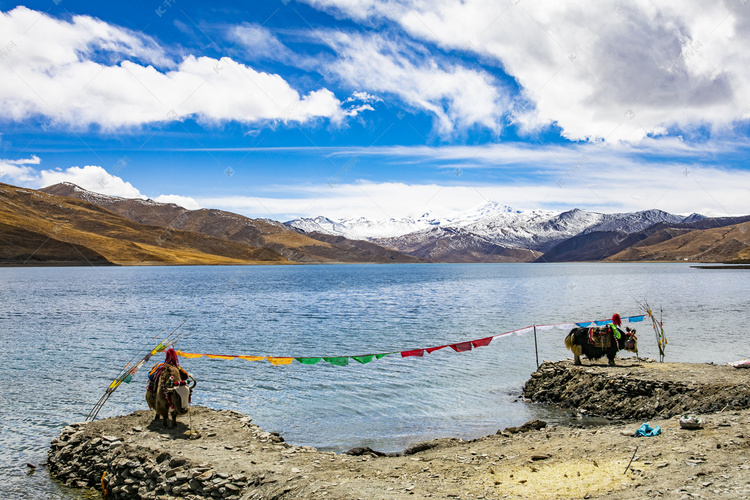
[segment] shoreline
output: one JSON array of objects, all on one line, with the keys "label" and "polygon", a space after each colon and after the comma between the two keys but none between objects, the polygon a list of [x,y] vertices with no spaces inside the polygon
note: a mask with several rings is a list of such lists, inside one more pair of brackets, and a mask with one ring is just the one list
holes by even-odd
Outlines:
[{"label": "shoreline", "polygon": [[[368,448],[356,448],[345,453],[322,452],[310,447],[289,445],[277,433],[267,433],[251,422],[253,418],[233,411],[193,407],[189,415],[180,416],[177,429],[164,430],[161,422],[154,424],[152,411],[140,410],[127,415],[66,427],[51,445],[48,469],[61,481],[72,486],[101,489],[102,473],[115,498],[227,498],[231,499],[296,498],[618,498],[647,497],[682,498],[686,495],[729,498],[743,497],[750,493],[750,465],[745,465],[743,451],[750,447],[750,399],[741,394],[734,397],[732,388],[750,381],[750,371],[712,364],[660,363],[624,358],[614,368],[598,363],[576,367],[569,361],[545,363],[530,378],[524,393],[538,400],[538,393],[560,385],[560,394],[578,414],[588,414],[587,405],[610,398],[631,399],[633,404],[611,406],[624,417],[602,426],[583,428],[574,425],[550,427],[539,421],[472,440],[442,438],[410,446],[403,453],[383,454]],[[698,415],[705,422],[702,430],[684,430],[672,413],[682,411],[682,404],[722,404],[718,398],[732,398],[734,406]],[[645,421],[663,428],[660,437],[633,438],[634,431]],[[674,389],[673,405],[652,405]],[[630,407],[643,408],[646,413],[628,417]],[[578,407],[571,403],[570,393],[582,394]],[[185,434],[189,428],[200,433],[198,440]],[[599,388],[599,378],[612,388]]]},{"label": "shoreline", "polygon": [[263,261],[239,263],[180,263],[146,262],[133,263],[125,262],[66,262],[38,261],[26,263],[5,262],[0,262],[0,268],[22,268],[73,267],[195,267],[199,266],[214,267],[241,266],[314,266],[319,265],[323,266],[334,265],[510,265],[529,264],[540,265],[573,264],[607,264],[611,265],[628,264],[674,264],[689,265],[695,269],[750,269],[750,264],[712,263],[703,263],[706,265],[694,265],[702,261],[620,261],[616,262],[604,261],[537,262],[385,262],[269,262]]}]

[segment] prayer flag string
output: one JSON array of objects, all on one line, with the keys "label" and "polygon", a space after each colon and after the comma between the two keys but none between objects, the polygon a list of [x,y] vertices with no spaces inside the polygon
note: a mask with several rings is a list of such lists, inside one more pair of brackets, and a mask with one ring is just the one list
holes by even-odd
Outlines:
[{"label": "prayer flag string", "polygon": [[[498,338],[514,334],[519,335],[532,332],[535,327],[537,331],[556,329],[571,329],[577,327],[586,327],[601,326],[612,323],[612,319],[606,319],[573,323],[564,323],[540,325],[533,325],[475,340],[424,348],[362,355],[342,356],[299,357],[291,356],[280,357],[274,356],[236,355],[213,354],[185,352],[180,350],[176,350],[177,355],[188,359],[204,357],[212,359],[230,360],[235,359],[242,359],[248,361],[267,361],[275,366],[292,364],[294,360],[305,365],[313,365],[323,361],[335,366],[348,366],[350,358],[362,364],[394,354],[399,354],[402,358],[411,357],[422,357],[427,354],[449,347],[456,352],[465,352],[480,347],[488,346],[492,340]],[[621,318],[631,323],[642,322],[646,315],[638,315]]]}]

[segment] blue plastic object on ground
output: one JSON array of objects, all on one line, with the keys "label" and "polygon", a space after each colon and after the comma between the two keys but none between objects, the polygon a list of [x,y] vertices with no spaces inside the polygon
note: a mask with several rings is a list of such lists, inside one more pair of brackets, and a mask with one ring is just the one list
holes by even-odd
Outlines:
[{"label": "blue plastic object on ground", "polygon": [[635,437],[650,437],[657,436],[661,433],[661,429],[659,426],[655,426],[651,427],[648,423],[643,423],[639,429],[635,431]]}]

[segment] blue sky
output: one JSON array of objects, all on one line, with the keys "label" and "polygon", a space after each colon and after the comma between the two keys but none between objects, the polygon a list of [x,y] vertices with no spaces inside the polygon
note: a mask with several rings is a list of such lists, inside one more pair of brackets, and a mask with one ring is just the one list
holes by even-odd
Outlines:
[{"label": "blue sky", "polygon": [[222,208],[251,216],[286,220],[303,215],[400,217],[428,212],[446,216],[493,200],[523,210],[582,208],[610,213],[658,208],[677,213],[750,214],[750,170],[747,163],[750,96],[750,6],[729,0],[707,7],[696,1],[664,2],[658,7],[639,1],[565,2],[417,0],[281,0],[246,3],[170,1],[125,4],[46,0],[22,4],[0,1],[0,181],[36,188],[66,180],[105,194],[149,197],[196,207]]}]

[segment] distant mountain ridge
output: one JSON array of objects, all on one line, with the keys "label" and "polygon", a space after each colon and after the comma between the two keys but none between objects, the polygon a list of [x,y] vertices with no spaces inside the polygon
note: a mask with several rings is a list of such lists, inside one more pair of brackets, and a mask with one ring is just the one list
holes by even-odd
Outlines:
[{"label": "distant mountain ridge", "polygon": [[189,210],[172,203],[161,203],[149,199],[127,198],[103,195],[86,190],[74,184],[65,182],[53,185],[39,191],[88,201],[136,222],[173,229],[189,231],[248,245],[269,248],[293,262],[310,263],[354,262],[371,263],[397,262],[406,263],[422,262],[418,257],[405,255],[395,250],[383,248],[371,242],[316,239],[291,228],[282,223],[267,219],[252,219],[235,213],[214,209]]},{"label": "distant mountain ridge", "polygon": [[604,214],[577,209],[561,212],[543,210],[521,211],[496,202],[487,202],[471,210],[443,219],[437,218],[428,213],[416,218],[370,220],[362,217],[333,220],[325,217],[295,219],[285,224],[307,233],[321,233],[371,241],[383,246],[433,261],[448,262],[505,262],[510,261],[523,262],[535,260],[543,253],[563,242],[578,235],[606,231],[623,232],[627,234],[643,230],[657,223],[678,223],[688,220],[699,220],[704,217],[697,214],[686,217],[672,214],[659,210],[649,210],[632,213]]},{"label": "distant mountain ridge", "polygon": [[[560,212],[543,210],[521,211],[496,202],[487,202],[473,209],[448,217],[438,217],[429,211],[415,217],[376,220],[360,217],[333,219],[325,217],[303,218],[283,223],[266,219],[253,219],[229,212],[213,209],[189,210],[174,204],[160,203],[147,199],[128,199],[92,193],[68,182],[43,188],[44,192],[85,200],[137,223],[161,227],[166,231],[184,231],[257,248],[262,246],[293,262],[311,263],[356,262],[445,262],[468,263],[601,261],[683,260],[737,262],[750,258],[750,239],[744,236],[750,232],[750,216],[707,218],[699,214],[677,215],[655,209],[629,213],[606,214],[577,209]],[[92,259],[103,258],[99,254],[91,253]],[[21,233],[14,230],[15,242]],[[39,239],[29,232],[29,239]]]}]

